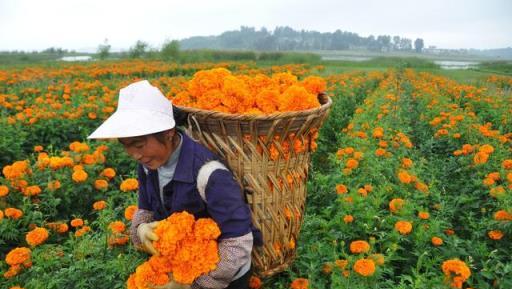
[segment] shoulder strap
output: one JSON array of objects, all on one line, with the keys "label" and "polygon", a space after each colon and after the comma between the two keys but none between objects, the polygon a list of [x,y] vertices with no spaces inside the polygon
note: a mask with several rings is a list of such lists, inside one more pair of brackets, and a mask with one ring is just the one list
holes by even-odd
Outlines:
[{"label": "shoulder strap", "polygon": [[210,177],[213,172],[218,169],[228,170],[225,165],[224,166],[221,162],[214,160],[210,161],[208,161],[199,169],[197,179],[197,189],[203,201],[206,203],[206,195],[205,191]]}]

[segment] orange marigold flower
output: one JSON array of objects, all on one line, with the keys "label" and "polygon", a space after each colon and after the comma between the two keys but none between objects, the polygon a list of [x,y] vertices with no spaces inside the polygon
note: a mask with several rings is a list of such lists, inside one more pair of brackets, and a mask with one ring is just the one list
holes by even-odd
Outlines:
[{"label": "orange marigold flower", "polygon": [[373,254],[368,257],[371,259],[375,262],[375,264],[380,266],[384,264],[385,262],[385,256],[382,254]]},{"label": "orange marigold flower", "polygon": [[102,179],[97,179],[99,180],[95,180],[94,185],[95,189],[100,190],[104,190],[108,188],[108,183],[107,181]]},{"label": "orange marigold flower", "polygon": [[405,205],[405,201],[403,199],[399,198],[394,198],[396,199],[392,199],[389,203],[389,208],[392,213],[396,213],[401,210],[404,206]]},{"label": "orange marigold flower", "polygon": [[253,289],[257,289],[261,288],[262,284],[262,283],[261,279],[256,276],[251,276],[250,280],[249,281],[249,288]]},{"label": "orange marigold flower", "polygon": [[49,235],[48,231],[45,228],[37,227],[36,228],[29,232],[27,234],[25,238],[27,242],[30,246],[35,246],[39,245],[43,243],[48,239]]},{"label": "orange marigold flower", "polygon": [[330,274],[332,271],[332,264],[330,263],[326,263],[324,264],[323,264],[322,268],[322,272],[325,274]]},{"label": "orange marigold flower", "polygon": [[403,158],[402,161],[402,167],[407,168],[408,168],[412,167],[413,163],[413,161],[409,158]]},{"label": "orange marigold flower", "polygon": [[395,230],[399,232],[400,234],[405,235],[409,234],[412,230],[413,227],[411,222],[405,221],[399,221],[395,223]]},{"label": "orange marigold flower", "polygon": [[504,234],[502,231],[498,230],[492,230],[488,232],[488,236],[493,240],[499,240],[503,238]]},{"label": "orange marigold flower", "polygon": [[4,212],[6,217],[12,219],[16,219],[14,220],[21,218],[23,215],[23,211],[20,210],[15,208],[6,208]]},{"label": "orange marigold flower", "polygon": [[79,218],[76,218],[72,220],[70,224],[72,225],[70,226],[77,228],[75,227],[80,227],[84,225],[84,221],[83,220]]},{"label": "orange marigold flower", "polygon": [[508,170],[512,169],[512,159],[507,159],[502,162],[502,167],[507,170]]},{"label": "orange marigold flower", "polygon": [[8,187],[4,185],[0,185],[0,197],[4,197],[8,195],[9,191],[9,188]]},{"label": "orange marigold flower", "polygon": [[359,162],[355,159],[351,158],[347,160],[346,164],[346,168],[350,169],[354,169],[358,167],[359,166]]},{"label": "orange marigold flower", "polygon": [[2,210],[0,210],[0,221],[4,218],[4,214]]},{"label": "orange marigold flower", "polygon": [[421,219],[425,220],[430,218],[430,214],[427,212],[422,211],[418,213],[418,217]]},{"label": "orange marigold flower", "polygon": [[375,155],[378,156],[382,156],[386,155],[386,151],[387,152],[385,149],[379,148],[377,150],[376,148]]},{"label": "orange marigold flower", "polygon": [[43,149],[43,146],[39,145],[35,145],[33,150],[35,151],[33,152],[39,152],[43,151],[44,147]]},{"label": "orange marigold flower", "polygon": [[351,215],[345,215],[343,219],[343,220],[346,224],[351,223],[354,221],[354,217]]},{"label": "orange marigold flower", "polygon": [[335,262],[336,266],[340,268],[340,269],[344,269],[348,264],[348,260],[342,259],[339,259],[335,260]]},{"label": "orange marigold flower", "polygon": [[502,210],[498,210],[494,215],[494,219],[500,221],[512,221],[512,214],[507,212],[508,211]]},{"label": "orange marigold flower", "polygon": [[290,288],[293,289],[308,289],[309,287],[309,283],[308,279],[304,278],[296,278],[295,281],[294,279],[290,285]]},{"label": "orange marigold flower", "polygon": [[29,186],[23,189],[22,191],[25,196],[34,196],[38,195],[42,192],[40,187],[36,185],[32,186]]},{"label": "orange marigold flower", "polygon": [[47,186],[49,190],[53,191],[59,189],[61,186],[61,184],[59,180],[53,180],[55,181],[50,181]]},{"label": "orange marigold flower", "polygon": [[121,233],[125,231],[126,227],[124,223],[120,221],[114,221],[109,224],[109,229],[114,233]]},{"label": "orange marigold flower", "polygon": [[94,204],[93,202],[93,209],[97,211],[105,209],[107,205],[106,201],[102,200],[98,201],[97,200]]},{"label": "orange marigold flower", "polygon": [[84,170],[78,169],[79,170],[75,170],[72,175],[72,178],[74,182],[79,183],[83,182],[87,180],[88,175]]},{"label": "orange marigold flower", "polygon": [[470,277],[471,273],[469,268],[463,261],[456,259],[449,259],[451,260],[444,261],[441,267],[443,272],[448,280],[451,280],[451,286],[457,288],[462,288],[462,284]]},{"label": "orange marigold flower", "polygon": [[88,226],[83,226],[83,227],[76,231],[75,234],[76,237],[80,237],[91,230],[92,229]]},{"label": "orange marigold flower", "polygon": [[130,178],[123,180],[123,181],[120,186],[120,190],[124,192],[128,192],[130,191],[137,190],[138,188],[138,183],[137,179],[131,178]]},{"label": "orange marigold flower", "polygon": [[375,272],[376,268],[375,263],[372,259],[368,259],[364,258],[360,259],[355,262],[353,268],[355,272],[362,276],[367,277],[372,276]]},{"label": "orange marigold flower", "polygon": [[102,171],[101,175],[109,179],[111,179],[115,177],[116,175],[116,173],[114,169],[112,168],[106,168]]},{"label": "orange marigold flower", "polygon": [[492,154],[494,151],[494,147],[488,144],[486,144],[484,145],[479,148],[479,152],[482,152],[488,154]]},{"label": "orange marigold flower", "polygon": [[336,184],[336,190],[337,194],[344,194],[348,192],[348,190],[346,186],[342,184],[338,184],[337,186]]},{"label": "orange marigold flower", "polygon": [[477,153],[476,153],[473,159],[475,165],[476,164],[485,164],[488,160],[489,156],[490,155],[484,152],[479,152]]},{"label": "orange marigold flower", "polygon": [[367,252],[370,250],[370,246],[369,243],[363,240],[359,240],[351,242],[350,247],[350,251],[354,254],[366,253]]},{"label": "orange marigold flower", "polygon": [[440,246],[444,243],[443,242],[442,238],[438,237],[432,237],[431,242],[434,246]]},{"label": "orange marigold flower", "polygon": [[137,210],[137,206],[134,205],[130,205],[125,209],[124,214],[125,218],[130,221],[132,220],[134,215]]},{"label": "orange marigold flower", "polygon": [[413,180],[412,176],[406,171],[401,171],[398,173],[398,177],[401,183],[410,184]]},{"label": "orange marigold flower", "polygon": [[29,248],[23,247],[18,247],[16,248],[11,250],[6,256],[5,260],[8,265],[12,266],[24,264],[27,264],[31,262],[31,251]]}]

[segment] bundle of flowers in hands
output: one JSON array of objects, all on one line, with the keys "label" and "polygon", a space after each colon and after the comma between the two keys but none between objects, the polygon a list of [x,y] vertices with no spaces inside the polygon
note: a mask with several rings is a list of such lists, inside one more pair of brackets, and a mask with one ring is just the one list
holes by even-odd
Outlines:
[{"label": "bundle of flowers in hands", "polygon": [[263,74],[258,74],[254,76],[244,75],[235,75],[225,68],[217,68],[208,70],[203,70],[194,74],[193,78],[184,84],[184,89],[176,94],[172,100],[175,105],[236,114],[253,114],[262,115],[280,112],[306,110],[319,107],[318,94],[326,91],[326,82],[323,78],[316,76],[310,76],[301,81],[294,75],[288,72],[274,74],[270,77]]},{"label": "bundle of flowers in hands", "polygon": [[127,282],[127,288],[132,289],[157,288],[173,280],[176,282],[184,284],[190,284],[198,277],[215,269],[219,259],[217,239],[220,235],[220,229],[212,219],[206,218],[195,220],[193,215],[186,212],[181,212],[173,214],[166,219],[159,222],[154,232],[158,237],[158,240],[153,242],[153,245],[159,254],[152,256],[149,260],[138,266],[135,272],[129,278]]}]

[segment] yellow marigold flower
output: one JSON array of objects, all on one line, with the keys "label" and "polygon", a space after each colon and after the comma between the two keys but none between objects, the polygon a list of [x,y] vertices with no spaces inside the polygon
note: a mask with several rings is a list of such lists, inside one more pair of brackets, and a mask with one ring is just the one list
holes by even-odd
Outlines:
[{"label": "yellow marigold flower", "polygon": [[439,237],[432,237],[431,242],[434,246],[441,246],[443,244],[443,240]]},{"label": "yellow marigold flower", "polygon": [[137,206],[134,205],[130,205],[125,209],[124,214],[125,218],[130,221],[132,220],[134,215],[137,210]]},{"label": "yellow marigold flower", "polygon": [[309,283],[308,279],[304,278],[296,278],[295,281],[294,279],[290,285],[290,288],[293,289],[308,289],[309,287]]},{"label": "yellow marigold flower", "polygon": [[471,273],[469,268],[463,261],[456,259],[449,259],[451,260],[444,261],[441,267],[443,272],[448,280],[451,280],[451,286],[457,288],[462,288],[462,284],[470,277]]},{"label": "yellow marigold flower", "polygon": [[407,221],[397,221],[395,225],[395,230],[399,232],[400,234],[405,235],[409,234],[412,230],[413,227],[411,223]]},{"label": "yellow marigold flower", "polygon": [[493,240],[499,240],[503,238],[504,234],[502,231],[498,230],[492,230],[488,232],[488,236]]},{"label": "yellow marigold flower", "polygon": [[48,239],[49,235],[48,231],[45,228],[37,227],[36,228],[29,232],[27,234],[25,238],[27,242],[30,246],[35,246],[39,245],[43,243]]},{"label": "yellow marigold flower", "polygon": [[73,172],[72,177],[73,181],[77,183],[85,182],[87,180],[88,176],[88,174],[83,170],[77,170]]},{"label": "yellow marigold flower", "polygon": [[8,195],[9,191],[9,188],[8,187],[4,185],[0,185],[0,197],[4,197]]},{"label": "yellow marigold flower", "polygon": [[356,254],[365,253],[369,251],[370,250],[370,246],[367,241],[362,240],[358,240],[350,243],[350,249],[351,253]]},{"label": "yellow marigold flower", "polygon": [[368,259],[364,258],[360,259],[355,262],[353,268],[355,272],[362,276],[367,277],[372,276],[375,272],[376,268],[375,263],[372,259]]},{"label": "yellow marigold flower", "polygon": [[107,204],[106,201],[102,200],[98,201],[94,203],[93,204],[93,209],[97,211],[105,209]]},{"label": "yellow marigold flower", "polygon": [[136,179],[132,178],[127,178],[129,179],[126,179],[121,183],[120,188],[121,191],[126,192],[136,190],[138,189],[138,182]]}]

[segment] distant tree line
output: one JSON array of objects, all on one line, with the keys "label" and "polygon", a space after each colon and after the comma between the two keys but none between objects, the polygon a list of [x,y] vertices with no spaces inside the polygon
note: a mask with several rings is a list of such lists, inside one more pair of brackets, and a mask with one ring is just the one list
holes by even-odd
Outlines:
[{"label": "distant tree line", "polygon": [[413,42],[411,39],[396,36],[385,35],[362,37],[356,33],[337,30],[334,32],[323,32],[300,30],[295,30],[287,26],[281,27],[276,27],[273,31],[269,31],[264,27],[257,31],[254,27],[241,26],[240,30],[227,31],[218,36],[199,36],[187,38],[180,41],[180,45],[182,49],[228,49],[270,51],[315,50],[333,50],[366,49],[372,51],[414,51],[421,52],[424,46],[424,41],[420,37]]}]

